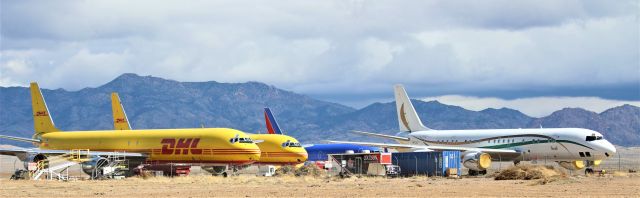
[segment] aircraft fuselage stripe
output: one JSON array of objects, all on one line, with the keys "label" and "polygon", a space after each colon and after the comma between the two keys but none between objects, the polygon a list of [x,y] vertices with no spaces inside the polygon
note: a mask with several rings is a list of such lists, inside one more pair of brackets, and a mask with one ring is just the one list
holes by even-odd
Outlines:
[{"label": "aircraft fuselage stripe", "polygon": [[[547,143],[560,142],[573,144],[585,147],[590,149],[594,148],[572,141],[568,140],[557,140],[549,136],[536,134],[521,134],[519,135],[513,135],[492,137],[479,139],[480,140],[476,140],[457,142],[445,142],[433,141],[424,139],[414,136],[417,139],[422,141],[426,143],[434,144],[449,145],[463,145],[477,143],[499,139],[509,138],[524,137],[533,137],[544,138],[548,140],[542,140],[530,141],[518,142],[503,144],[487,146],[483,146],[479,148],[499,149],[519,146],[535,144]],[[563,147],[565,146],[561,144]]]}]

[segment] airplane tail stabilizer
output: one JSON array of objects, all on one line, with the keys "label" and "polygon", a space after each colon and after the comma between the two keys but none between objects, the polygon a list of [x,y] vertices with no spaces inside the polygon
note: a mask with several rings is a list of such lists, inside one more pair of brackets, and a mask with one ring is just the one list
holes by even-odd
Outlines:
[{"label": "airplane tail stabilizer", "polygon": [[268,108],[264,108],[264,113],[267,131],[270,134],[283,134],[275,118],[271,112],[272,111]]},{"label": "airplane tail stabilizer", "polygon": [[123,106],[120,101],[120,99],[117,93],[113,92],[111,96],[112,108],[113,119],[114,127],[115,130],[131,130],[131,127],[129,122],[125,111]]},{"label": "airplane tail stabilizer", "polygon": [[36,82],[32,82],[30,85],[30,89],[32,102],[32,106],[34,122],[34,132],[35,132],[34,136],[40,135],[45,133],[52,132],[61,131],[56,128],[49,111],[40,89]]},{"label": "airplane tail stabilizer", "polygon": [[420,131],[431,130],[423,125],[419,117],[408,96],[403,86],[398,84],[394,88],[396,103],[399,125],[400,131],[411,132]]}]

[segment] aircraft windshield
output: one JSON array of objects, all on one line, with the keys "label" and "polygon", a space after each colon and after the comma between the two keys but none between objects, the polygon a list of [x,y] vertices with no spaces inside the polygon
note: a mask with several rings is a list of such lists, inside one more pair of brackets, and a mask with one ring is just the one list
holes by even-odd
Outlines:
[{"label": "aircraft windshield", "polygon": [[289,147],[301,147],[301,144],[296,142],[291,142],[289,145]]},{"label": "aircraft windshield", "polygon": [[282,146],[285,147],[301,147],[301,144],[297,142],[290,142],[289,140],[286,142],[282,143]]},{"label": "aircraft windshield", "polygon": [[241,143],[253,143],[253,142],[250,138],[246,137],[241,137],[243,138],[237,137],[233,137],[235,138],[231,138],[230,141],[232,143],[238,142]]},{"label": "aircraft windshield", "polygon": [[604,139],[603,138],[602,136],[590,135],[592,136],[586,136],[586,141],[592,141]]},{"label": "aircraft windshield", "polygon": [[253,143],[253,142],[250,138],[246,137],[247,138],[239,138],[239,142],[242,143]]}]

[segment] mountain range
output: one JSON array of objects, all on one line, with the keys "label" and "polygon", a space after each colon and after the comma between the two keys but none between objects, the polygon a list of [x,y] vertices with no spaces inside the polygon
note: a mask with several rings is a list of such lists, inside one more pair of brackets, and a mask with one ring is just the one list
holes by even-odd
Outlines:
[{"label": "mountain range", "polygon": [[[67,91],[63,89],[49,90],[42,90],[55,124],[59,129],[67,131],[78,130],[107,130],[113,128],[111,115],[110,92],[118,92],[134,129],[221,127],[227,127],[253,133],[265,133],[263,107],[270,107],[285,133],[295,137],[303,143],[319,143],[327,139],[340,140],[381,141],[380,139],[365,137],[348,132],[352,130],[370,131],[396,135],[398,126],[394,102],[375,103],[358,110],[344,105],[319,100],[257,82],[238,83],[200,82],[181,82],[149,76],[139,76],[135,74],[123,74],[107,84],[94,88],[86,88],[76,91]],[[534,118],[515,110],[506,108],[477,111],[467,110],[461,107],[443,104],[437,101],[412,100],[424,124],[433,129],[531,128],[579,127],[591,129],[601,132],[614,144],[624,146],[640,145],[640,107],[625,105],[609,109],[601,113],[597,113],[578,108],[567,108],[557,111],[546,117]],[[25,87],[0,87],[0,134],[27,137],[33,134],[33,123],[29,90]],[[0,144],[27,145],[5,140],[0,140]]]}]

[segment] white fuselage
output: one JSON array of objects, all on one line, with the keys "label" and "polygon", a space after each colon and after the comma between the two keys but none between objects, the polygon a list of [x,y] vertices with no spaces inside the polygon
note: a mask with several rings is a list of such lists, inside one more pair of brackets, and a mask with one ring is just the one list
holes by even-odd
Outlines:
[{"label": "white fuselage", "polygon": [[505,161],[518,160],[522,161],[537,160],[562,161],[589,160],[589,161],[602,160],[612,155],[617,151],[611,143],[604,139],[600,133],[592,130],[577,128],[554,128],[544,129],[540,129],[493,129],[471,130],[433,130],[412,132],[408,136],[410,141],[404,141],[400,143],[419,145],[442,146],[450,146],[495,149],[509,149],[518,151],[518,154],[513,155],[505,154],[500,155],[496,154],[492,154],[492,159],[496,161]]}]

